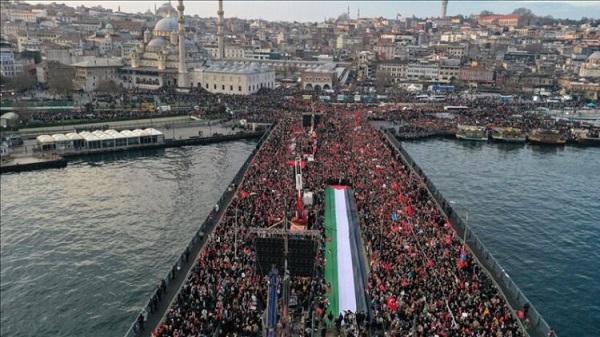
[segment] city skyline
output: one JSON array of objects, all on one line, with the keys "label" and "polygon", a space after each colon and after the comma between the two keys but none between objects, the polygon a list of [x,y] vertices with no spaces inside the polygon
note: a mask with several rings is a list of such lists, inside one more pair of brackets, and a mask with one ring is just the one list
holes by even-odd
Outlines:
[{"label": "city skyline", "polygon": [[[225,18],[258,19],[273,21],[320,22],[326,19],[335,18],[350,11],[350,17],[355,19],[360,12],[360,17],[383,17],[389,19],[395,19],[398,14],[404,17],[441,17],[441,0],[418,1],[375,1],[369,2],[347,1],[294,1],[290,2],[274,1],[230,1],[224,0]],[[544,16],[551,15],[556,18],[580,19],[584,16],[590,18],[589,13],[600,13],[600,2],[583,1],[455,1],[449,0],[447,16],[479,14],[483,9],[498,14],[510,14],[515,8],[529,8],[536,16]],[[169,0],[144,2],[134,1],[45,1],[27,1],[31,4],[39,4],[63,3],[72,7],[83,5],[87,7],[101,6],[116,11],[120,8],[121,12],[132,13],[154,11],[155,6],[159,7]],[[184,1],[186,15],[197,15],[201,17],[216,17],[218,2],[214,1]],[[176,1],[172,1],[172,5],[176,7]],[[314,6],[321,6],[317,11]]]}]

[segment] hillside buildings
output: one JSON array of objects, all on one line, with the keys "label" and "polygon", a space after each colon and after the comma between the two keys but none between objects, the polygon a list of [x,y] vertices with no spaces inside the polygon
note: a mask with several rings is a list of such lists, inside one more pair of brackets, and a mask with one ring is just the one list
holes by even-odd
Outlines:
[{"label": "hillside buildings", "polygon": [[600,81],[598,73],[599,29],[590,22],[560,21],[513,14],[503,15],[443,16],[451,2],[441,2],[428,19],[396,16],[391,18],[352,17],[347,13],[318,22],[273,22],[225,17],[227,3],[220,2],[216,15],[202,17],[185,11],[185,1],[169,2],[153,8],[140,8],[139,13],[126,13],[95,7],[71,7],[62,4],[30,5],[23,2],[2,1],[2,36],[14,49],[2,49],[3,76],[14,77],[30,66],[27,60],[38,58],[35,65],[42,73],[50,61],[77,68],[76,87],[93,93],[104,80],[127,89],[157,89],[163,87],[193,88],[222,93],[251,94],[263,88],[272,88],[278,85],[297,85],[308,90],[340,90],[353,81],[377,83],[383,87],[426,87],[437,83],[510,94],[517,90],[525,95],[541,87],[558,91],[577,87],[587,97],[598,97],[594,84]]}]

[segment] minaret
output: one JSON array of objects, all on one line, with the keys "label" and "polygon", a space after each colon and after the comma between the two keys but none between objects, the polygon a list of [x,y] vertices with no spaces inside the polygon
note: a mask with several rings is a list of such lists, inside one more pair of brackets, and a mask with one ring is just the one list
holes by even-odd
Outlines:
[{"label": "minaret", "polygon": [[177,8],[178,12],[178,41],[179,49],[178,82],[178,87],[188,87],[187,74],[186,58],[185,47],[184,22],[184,9],[183,0],[178,0],[178,4]]},{"label": "minaret", "polygon": [[441,18],[444,19],[446,18],[447,10],[448,0],[442,0],[442,11]]},{"label": "minaret", "polygon": [[217,11],[218,17],[217,38],[218,48],[217,59],[221,60],[225,58],[224,45],[224,21],[223,14],[224,16],[223,6],[223,2],[224,1],[220,0],[218,2],[218,13]]}]

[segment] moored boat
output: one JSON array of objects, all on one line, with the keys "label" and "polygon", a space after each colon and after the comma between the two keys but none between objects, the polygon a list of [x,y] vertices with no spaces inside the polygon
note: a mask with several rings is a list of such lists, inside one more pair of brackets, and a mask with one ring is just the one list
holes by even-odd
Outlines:
[{"label": "moored boat", "polygon": [[587,130],[577,133],[575,136],[576,142],[579,144],[587,146],[600,146],[600,130]]},{"label": "moored boat", "polygon": [[491,137],[495,141],[503,142],[520,143],[526,143],[526,136],[523,130],[518,128],[508,127],[504,127],[502,128],[493,128]]},{"label": "moored boat", "polygon": [[548,129],[536,129],[532,131],[531,135],[529,135],[528,140],[529,143],[541,145],[565,145],[567,140],[560,134],[558,130]]},{"label": "moored boat", "polygon": [[457,125],[456,138],[463,140],[467,140],[484,141],[488,140],[487,133],[485,128],[479,126]]}]

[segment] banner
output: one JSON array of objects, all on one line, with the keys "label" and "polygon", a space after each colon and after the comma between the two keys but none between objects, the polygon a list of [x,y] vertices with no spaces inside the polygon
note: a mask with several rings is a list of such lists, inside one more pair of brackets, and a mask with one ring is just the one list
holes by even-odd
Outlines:
[{"label": "banner", "polygon": [[327,313],[331,312],[335,317],[347,310],[354,312],[361,311],[368,314],[370,305],[367,299],[367,290],[366,265],[363,251],[358,218],[354,201],[350,192],[350,188],[346,186],[328,186],[326,190],[325,207],[326,249],[325,256],[327,263],[325,267],[325,278],[328,288],[329,307]]}]

